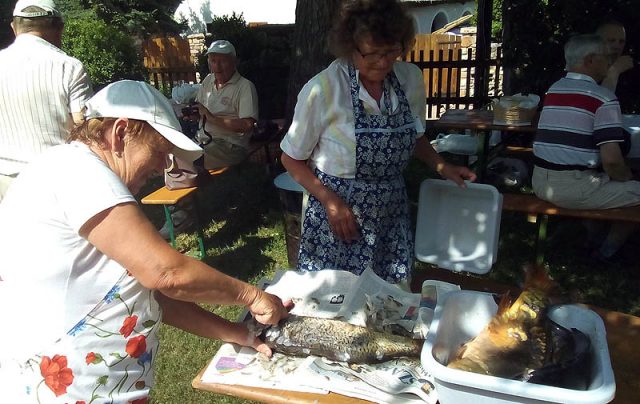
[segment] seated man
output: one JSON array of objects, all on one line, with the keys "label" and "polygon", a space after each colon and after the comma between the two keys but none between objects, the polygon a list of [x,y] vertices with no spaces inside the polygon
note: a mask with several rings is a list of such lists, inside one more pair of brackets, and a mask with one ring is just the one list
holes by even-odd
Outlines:
[{"label": "seated man", "polygon": [[236,69],[237,60],[234,46],[226,40],[217,40],[212,43],[207,51],[208,62],[211,73],[205,77],[196,98],[204,124],[204,133],[198,133],[198,139],[205,149],[204,164],[205,169],[214,169],[236,164],[242,161],[246,158],[251,133],[258,118],[258,100],[256,88],[253,83],[239,74]]},{"label": "seated man", "polygon": [[620,22],[613,20],[607,20],[598,27],[596,33],[601,36],[605,44],[607,53],[610,58],[610,66],[606,76],[603,80],[601,84],[612,91],[617,95],[623,113],[640,113],[640,68],[634,65],[634,61],[630,55],[623,54],[625,49],[626,39],[626,34],[624,26]]},{"label": "seated man", "polygon": [[[533,147],[535,165],[532,180],[533,190],[538,197],[565,208],[584,209],[602,209],[635,205],[640,204],[640,182],[632,180],[632,174],[623,157],[620,146],[624,140],[619,105],[614,93],[598,84],[606,75],[609,65],[604,43],[599,35],[580,35],[571,38],[564,47],[567,75],[552,85],[546,94]],[[608,260],[617,252],[634,228],[633,224],[618,222],[612,224],[610,231],[600,248],[594,251],[594,256],[604,261]]]},{"label": "seated man", "polygon": [[[198,108],[203,124],[203,130],[199,130],[195,139],[204,148],[204,169],[215,169],[237,164],[243,161],[247,155],[250,138],[258,118],[258,100],[256,88],[253,83],[239,74],[236,69],[237,61],[235,48],[228,40],[215,40],[208,49],[207,55],[210,72],[204,79],[196,97]],[[171,217],[177,232],[183,232],[194,223],[192,212],[193,204],[189,198],[177,206],[171,208]],[[169,225],[166,221],[159,233],[166,239],[169,239]]]}]

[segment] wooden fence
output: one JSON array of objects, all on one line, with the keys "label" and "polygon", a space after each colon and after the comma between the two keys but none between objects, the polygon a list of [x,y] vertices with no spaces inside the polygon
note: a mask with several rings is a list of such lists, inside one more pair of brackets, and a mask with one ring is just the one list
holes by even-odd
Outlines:
[{"label": "wooden fence", "polygon": [[[413,63],[422,69],[426,89],[427,119],[436,119],[447,109],[478,108],[488,103],[490,98],[502,95],[502,53],[500,47],[496,47],[488,61],[477,60],[474,47],[463,47],[463,43],[469,42],[467,38],[458,35],[442,34],[418,34],[413,49],[406,54],[403,60]],[[149,82],[157,88],[170,92],[172,87],[182,82],[196,82],[196,74],[188,41],[180,37],[151,38],[143,43],[144,55],[144,64],[149,72]],[[487,80],[481,81],[487,83],[486,88],[477,88],[475,80],[476,74],[486,74]]]},{"label": "wooden fence", "polygon": [[[462,37],[448,34],[422,34],[416,36],[416,43],[414,47],[403,59],[420,67],[423,71],[427,97],[427,119],[436,119],[447,109],[478,108],[486,104],[491,97],[502,95],[502,59],[501,48],[497,47],[488,61],[478,61],[475,56],[475,47],[462,48]],[[476,91],[475,86],[475,77],[477,73],[488,74],[487,88]]]},{"label": "wooden fence", "polygon": [[170,91],[173,87],[181,82],[196,82],[196,70],[191,55],[189,41],[180,37],[159,37],[146,40],[143,44],[144,64],[149,73],[149,82],[157,88]]}]

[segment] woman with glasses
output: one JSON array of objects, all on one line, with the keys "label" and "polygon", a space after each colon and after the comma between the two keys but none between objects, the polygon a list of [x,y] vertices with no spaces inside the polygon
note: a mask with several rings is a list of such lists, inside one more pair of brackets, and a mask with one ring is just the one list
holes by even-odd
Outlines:
[{"label": "woman with glasses", "polygon": [[474,180],[475,176],[468,168],[447,164],[434,150],[424,135],[426,96],[422,73],[415,65],[397,60],[414,42],[413,21],[397,0],[348,0],[343,3],[330,36],[330,48],[337,59],[305,85],[299,94],[291,127],[282,142],[282,162],[293,178],[310,193],[304,216],[298,264],[298,270],[313,271],[325,269],[340,269],[359,274],[368,268],[389,282],[408,285],[413,264],[414,248],[406,191],[402,173],[413,154],[444,177],[464,186],[464,180]]}]

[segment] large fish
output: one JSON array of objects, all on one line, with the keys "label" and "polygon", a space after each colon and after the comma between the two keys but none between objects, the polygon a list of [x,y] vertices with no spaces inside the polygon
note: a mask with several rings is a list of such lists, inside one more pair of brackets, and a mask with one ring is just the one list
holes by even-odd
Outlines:
[{"label": "large fish", "polygon": [[291,315],[282,321],[278,325],[269,327],[262,332],[261,337],[274,351],[293,356],[306,356],[310,355],[321,356],[331,360],[352,363],[375,363],[401,357],[419,357],[423,341],[386,333],[377,332],[339,320]]},{"label": "large fish", "polygon": [[454,359],[448,363],[447,367],[488,375],[506,378],[521,378],[524,374],[543,367],[545,363],[549,342],[546,318],[547,309],[550,304],[552,291],[556,288],[556,284],[550,279],[543,268],[536,267],[528,271],[523,291],[514,303],[510,304],[508,296],[504,296],[499,305],[497,314],[492,318],[487,326],[474,338],[463,345],[458,351]]}]

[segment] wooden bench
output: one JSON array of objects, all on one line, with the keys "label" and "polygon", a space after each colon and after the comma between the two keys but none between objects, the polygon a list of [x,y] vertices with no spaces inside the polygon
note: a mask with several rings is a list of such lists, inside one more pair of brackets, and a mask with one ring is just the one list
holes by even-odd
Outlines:
[{"label": "wooden bench", "polygon": [[[198,190],[198,187],[194,187],[170,190],[165,186],[163,186],[143,198],[140,203],[150,205],[162,205],[165,215],[165,219],[169,226],[169,236],[172,247],[176,248],[175,230],[169,206],[178,204],[179,202],[192,195]],[[194,197],[194,214],[199,250],[199,254],[194,257],[203,260],[206,256],[206,250],[204,246],[203,234],[198,211],[197,201]],[[222,174],[227,171],[229,167],[212,170],[208,170],[208,176],[213,177]]]},{"label": "wooden bench", "polygon": [[[175,230],[169,206],[177,204],[197,191],[198,187],[170,190],[163,186],[141,199],[142,204],[155,205],[162,205],[164,210],[166,220],[169,226],[169,235],[172,247],[176,248],[175,234]],[[245,161],[249,160],[256,153],[261,150],[264,152],[267,166],[267,170],[270,174],[274,172],[273,162],[269,148],[273,143],[279,140],[283,135],[286,128],[286,121],[283,119],[271,119],[271,123],[277,125],[277,130],[273,131],[270,136],[259,140],[250,140],[248,151]],[[195,257],[203,260],[206,256],[206,251],[204,245],[202,229],[198,213],[197,200],[198,199],[194,198],[194,214],[195,218],[199,248],[199,254]],[[223,167],[218,169],[208,169],[209,179],[227,171],[230,167]]]},{"label": "wooden bench", "polygon": [[548,222],[549,216],[560,216],[585,219],[619,221],[623,221],[640,223],[640,205],[621,208],[599,209],[572,209],[562,208],[541,199],[532,194],[516,194],[504,193],[502,210],[521,212],[528,214],[530,221],[537,223],[536,254],[536,262],[541,264],[544,259],[543,245],[546,239]]}]

